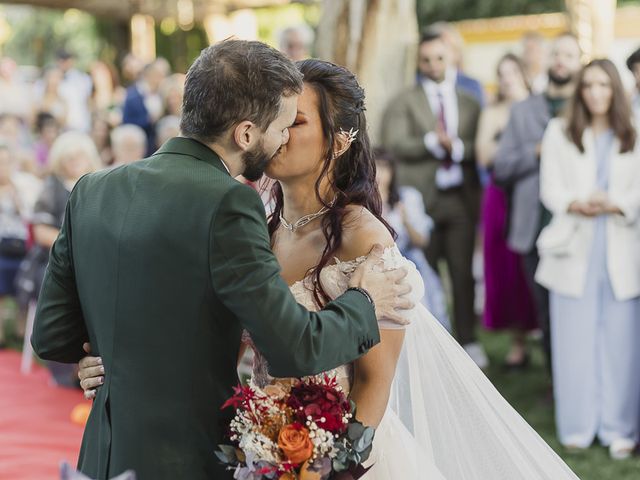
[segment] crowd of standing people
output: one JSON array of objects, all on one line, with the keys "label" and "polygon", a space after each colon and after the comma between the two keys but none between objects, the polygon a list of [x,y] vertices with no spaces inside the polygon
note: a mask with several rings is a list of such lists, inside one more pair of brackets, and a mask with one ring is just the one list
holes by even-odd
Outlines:
[{"label": "crowd of standing people", "polygon": [[[418,81],[391,101],[383,121],[382,143],[398,160],[398,183],[422,196],[424,210],[434,222],[429,242],[422,247],[431,268],[451,277],[453,335],[481,368],[487,368],[488,359],[476,336],[473,263],[477,229],[481,230],[484,286],[483,327],[511,332],[512,342],[503,366],[511,371],[526,368],[530,360],[527,336],[539,330],[553,385],[557,431],[561,445],[570,450],[588,449],[597,438],[615,459],[628,458],[637,446],[640,421],[640,383],[637,376],[637,341],[640,337],[640,265],[637,254],[640,237],[640,151],[636,144],[639,96],[630,97],[613,62],[599,58],[583,66],[579,42],[570,32],[553,38],[548,53],[543,37],[531,32],[522,39],[522,57],[509,53],[501,58],[496,68],[497,86],[493,101],[487,102],[478,83],[461,72],[459,40],[449,26],[436,24],[423,33],[418,50]],[[640,49],[630,56],[627,65],[640,85]]]},{"label": "crowd of standing people", "polygon": [[[463,73],[461,39],[449,24],[432,24],[419,40],[417,81],[390,101],[384,116],[380,144],[375,154],[384,217],[396,232],[398,248],[417,265],[426,285],[425,305],[454,336],[480,368],[488,368],[488,358],[477,336],[476,283],[473,266],[481,237],[484,287],[482,323],[486,329],[510,331],[512,342],[503,367],[515,371],[529,366],[528,337],[539,330],[554,390],[558,436],[566,449],[587,449],[596,438],[609,448],[613,458],[627,458],[637,446],[640,426],[640,383],[634,368],[638,361],[636,342],[640,335],[640,223],[640,158],[635,127],[640,119],[640,93],[630,98],[612,61],[600,59],[583,66],[577,38],[565,32],[548,42],[533,32],[523,37],[521,55],[506,54],[497,62],[495,95],[487,95],[479,82]],[[97,61],[85,72],[76,68],[74,54],[61,49],[56,62],[31,83],[21,80],[15,60],[0,59],[0,300],[13,295],[24,309],[36,300],[50,249],[60,229],[67,199],[76,181],[84,174],[133,162],[156,151],[165,141],[179,134],[184,75],[172,72],[168,61],[160,58],[146,64],[129,53],[120,68]],[[280,48],[296,61],[307,56],[312,39],[311,30],[294,28],[283,31]],[[71,367],[49,364],[56,381],[64,386],[77,383]],[[640,49],[629,57],[627,65],[640,85]],[[4,311],[0,310],[0,347],[4,346]],[[451,290],[451,310],[446,293]]]}]

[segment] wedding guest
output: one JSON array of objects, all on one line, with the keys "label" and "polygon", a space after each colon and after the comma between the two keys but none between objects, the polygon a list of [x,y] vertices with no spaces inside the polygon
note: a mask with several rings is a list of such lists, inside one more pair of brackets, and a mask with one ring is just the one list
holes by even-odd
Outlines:
[{"label": "wedding guest", "polygon": [[[100,168],[100,158],[92,140],[88,135],[78,132],[65,132],[55,141],[50,152],[50,162],[52,174],[46,179],[41,193],[36,204],[31,220],[34,243],[21,265],[16,282],[21,303],[25,305],[37,299],[46,266],[48,262],[50,249],[57,237],[63,221],[66,203],[75,183],[84,175]],[[73,366],[51,362],[48,365],[57,383],[64,386],[73,386],[77,384]]]},{"label": "wedding guest", "polygon": [[27,84],[20,76],[18,72],[18,66],[14,59],[7,57],[2,57],[0,60],[0,114],[6,114],[18,117],[23,121],[27,121],[32,113],[32,99]]},{"label": "wedding guest", "polygon": [[542,203],[554,214],[551,223],[541,232],[538,244],[541,259],[535,279],[550,290],[553,374],[558,435],[561,443],[570,449],[586,449],[597,437],[615,459],[630,457],[637,443],[640,409],[640,385],[637,366],[640,362],[640,252],[638,248],[638,222],[640,214],[640,156],[628,101],[617,70],[610,60],[593,60],[579,74],[567,119],[557,119],[550,122],[542,143],[540,189]]},{"label": "wedding guest", "polygon": [[[177,73],[170,76],[164,80],[160,88],[164,106],[164,111],[163,116],[173,116],[180,117],[181,113],[184,91],[185,75]],[[159,141],[158,145],[162,145]]]},{"label": "wedding guest", "polygon": [[110,136],[111,135],[112,127],[108,119],[108,115],[104,113],[100,114],[96,113],[93,117],[90,135],[98,151],[101,160],[102,166],[110,166],[113,162],[113,153]]},{"label": "wedding guest", "polygon": [[113,65],[100,61],[96,61],[91,64],[89,72],[92,80],[93,88],[91,99],[91,107],[93,116],[98,115],[105,116],[110,125],[114,126],[120,124],[122,120],[121,106],[125,98],[126,92],[120,85],[118,73]]},{"label": "wedding guest", "polygon": [[34,148],[35,159],[39,175],[41,177],[48,173],[49,153],[53,143],[60,133],[59,124],[54,116],[46,112],[41,112],[36,116],[35,123],[36,142]]},{"label": "wedding guest", "polygon": [[313,30],[305,23],[286,28],[281,32],[279,40],[279,50],[294,62],[306,59],[310,57],[310,53],[315,37]]},{"label": "wedding guest", "polygon": [[425,286],[425,294],[422,300],[424,305],[447,330],[451,330],[447,309],[446,298],[439,277],[427,262],[423,250],[429,242],[430,233],[433,228],[433,220],[426,214],[422,196],[417,189],[407,186],[398,186],[397,179],[397,162],[391,153],[379,147],[373,151],[376,167],[376,179],[383,204],[383,217],[397,234],[396,243],[402,254],[415,264],[423,279]]},{"label": "wedding guest", "polygon": [[464,41],[459,31],[451,23],[445,22],[437,22],[427,27],[427,32],[440,35],[450,51],[451,61],[451,68],[454,72],[453,75],[456,80],[456,86],[473,96],[481,106],[484,106],[485,100],[484,90],[480,82],[476,79],[469,76],[464,73],[463,63],[464,57]]},{"label": "wedding guest", "polygon": [[122,122],[139,126],[144,130],[147,136],[147,154],[150,155],[156,150],[155,126],[156,122],[161,118],[164,110],[163,102],[160,92],[160,87],[167,75],[166,64],[158,58],[146,66],[142,72],[140,80],[127,89],[127,93],[123,109],[123,115]]},{"label": "wedding guest", "polygon": [[123,58],[121,64],[122,77],[124,86],[129,87],[139,80],[141,74],[146,64],[137,56],[131,52],[128,52]]},{"label": "wedding guest", "polygon": [[115,128],[111,133],[110,138],[114,161],[111,166],[115,167],[127,164],[144,158],[147,150],[147,138],[144,131],[140,127],[130,124],[125,124]]},{"label": "wedding guest", "polygon": [[530,31],[525,33],[522,39],[522,58],[527,80],[533,94],[540,94],[544,92],[548,84],[547,63],[548,55],[544,37],[539,33],[535,31]]},{"label": "wedding guest", "polygon": [[581,67],[580,59],[581,53],[577,38],[569,33],[561,33],[552,43],[549,72],[549,82],[544,94],[530,96],[526,99],[513,105],[505,131],[501,136],[493,164],[493,177],[496,182],[511,192],[507,236],[507,243],[510,249],[522,255],[526,277],[536,302],[537,323],[543,333],[543,346],[547,359],[547,366],[551,367],[550,348],[548,294],[545,288],[535,282],[534,277],[538,262],[538,254],[535,243],[541,229],[548,221],[549,215],[540,204],[539,193],[539,161],[540,143],[549,120],[561,113],[566,101],[574,93],[576,76]]},{"label": "wedding guest", "polygon": [[631,103],[632,101],[632,111],[635,123],[636,129],[640,128],[640,47],[627,58],[626,64],[628,68],[634,76],[635,86],[632,96]]},{"label": "wedding guest", "polygon": [[30,147],[30,133],[27,128],[24,119],[14,114],[6,114],[0,113],[0,141],[7,144],[14,153],[26,154],[26,152]]},{"label": "wedding guest", "polygon": [[91,77],[87,74],[79,70],[75,66],[75,55],[65,49],[61,49],[57,54],[57,65],[64,75],[59,87],[60,97],[65,101],[68,108],[65,125],[67,129],[88,132],[91,126],[91,114],[89,106],[93,88]]},{"label": "wedding guest", "polygon": [[472,268],[481,189],[475,156],[475,141],[481,106],[473,97],[456,84],[455,69],[451,68],[450,50],[440,34],[427,31],[420,40],[418,58],[421,82],[403,91],[389,103],[383,119],[382,137],[384,146],[394,153],[399,161],[398,174],[399,184],[416,187],[423,194],[425,208],[435,224],[425,255],[431,266],[437,271],[441,260],[445,260],[452,285],[453,299],[453,313],[452,320],[457,339],[471,358],[482,368],[488,367],[488,358],[476,335],[476,315],[474,310],[475,284]]},{"label": "wedding guest", "polygon": [[[529,360],[526,348],[526,333],[536,328],[535,309],[531,292],[524,275],[521,257],[507,246],[506,239],[508,200],[506,192],[491,179],[485,189],[482,208],[483,241],[485,296],[483,322],[485,327],[490,330],[510,330],[512,334],[511,346],[505,361],[505,366],[511,368],[525,367]],[[500,138],[508,122],[510,109],[513,103],[524,99],[529,95],[529,91],[522,62],[518,57],[512,54],[506,54],[497,65],[498,89],[496,101],[485,109],[481,114],[476,141],[476,153],[479,165],[491,171]]]},{"label": "wedding guest", "polygon": [[162,118],[157,124],[156,129],[157,142],[159,146],[163,145],[165,142],[171,138],[179,136],[180,132],[180,117],[170,115]]},{"label": "wedding guest", "polygon": [[0,142],[4,143],[10,148],[12,156],[15,160],[17,169],[23,171],[33,174],[37,173],[31,135],[24,119],[14,114],[0,114]]},{"label": "wedding guest", "polygon": [[117,72],[109,65],[102,61],[94,61],[89,68],[89,74],[91,77],[93,86],[92,97],[92,107],[94,111],[106,111],[112,108],[116,101],[116,91],[119,87],[119,82]]},{"label": "wedding guest", "polygon": [[15,295],[14,281],[20,264],[26,253],[27,241],[27,228],[25,223],[22,198],[14,181],[15,164],[8,146],[0,143],[0,349],[5,348],[4,325],[6,318],[4,303],[6,298]]},{"label": "wedding guest", "polygon": [[36,103],[36,116],[41,113],[47,113],[53,116],[59,125],[63,126],[67,124],[67,117],[69,109],[66,100],[60,94],[60,88],[64,75],[60,69],[56,68],[49,68],[44,75],[44,79],[43,90],[40,97]]}]

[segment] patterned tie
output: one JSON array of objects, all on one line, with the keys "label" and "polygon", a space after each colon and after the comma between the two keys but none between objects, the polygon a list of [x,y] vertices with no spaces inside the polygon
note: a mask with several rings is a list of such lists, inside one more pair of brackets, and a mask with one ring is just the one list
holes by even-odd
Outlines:
[{"label": "patterned tie", "polygon": [[444,99],[442,94],[439,90],[437,94],[439,104],[439,108],[438,123],[442,130],[446,132],[447,130],[446,116],[444,103]]}]

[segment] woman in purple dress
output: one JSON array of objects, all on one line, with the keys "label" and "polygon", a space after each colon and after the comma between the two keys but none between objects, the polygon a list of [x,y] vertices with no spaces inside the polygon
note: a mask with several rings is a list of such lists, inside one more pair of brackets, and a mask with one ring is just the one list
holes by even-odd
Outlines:
[{"label": "woman in purple dress", "polygon": [[[536,328],[534,303],[523,273],[519,255],[509,249],[506,242],[508,196],[500,187],[496,185],[491,177],[485,191],[482,208],[485,294],[484,326],[491,330],[511,330],[513,334],[510,350],[505,361],[506,367],[514,368],[527,366],[529,360],[525,341],[526,333]],[[499,61],[497,69],[498,83],[497,100],[483,111],[480,121],[476,144],[478,162],[485,168],[491,170],[499,139],[508,121],[510,108],[513,103],[525,99],[529,94],[523,67],[519,58],[512,54],[507,54]]]}]

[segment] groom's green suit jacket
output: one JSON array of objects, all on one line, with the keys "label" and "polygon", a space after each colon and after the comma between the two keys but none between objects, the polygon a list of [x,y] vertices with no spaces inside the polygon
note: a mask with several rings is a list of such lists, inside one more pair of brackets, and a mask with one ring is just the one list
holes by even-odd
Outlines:
[{"label": "groom's green suit jacket", "polygon": [[257,192],[231,178],[218,156],[206,146],[192,139],[174,138],[149,158],[130,165],[85,176],[77,184],[68,203],[63,227],[54,245],[39,300],[32,343],[40,358],[64,362],[78,362],[83,356],[82,343],[90,340],[93,352],[102,357],[106,372],[104,385],[99,389],[85,430],[78,468],[92,478],[104,479],[132,468],[141,480],[231,479],[231,474],[218,464],[214,451],[224,439],[226,418],[220,408],[238,381],[235,367],[244,328],[269,362],[273,376],[300,376],[321,372],[352,361],[380,341],[374,310],[362,294],[350,290],[321,312],[311,313],[297,304],[280,275],[280,268],[271,250],[263,206]]}]

